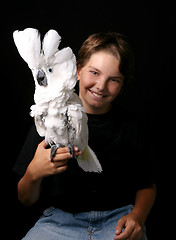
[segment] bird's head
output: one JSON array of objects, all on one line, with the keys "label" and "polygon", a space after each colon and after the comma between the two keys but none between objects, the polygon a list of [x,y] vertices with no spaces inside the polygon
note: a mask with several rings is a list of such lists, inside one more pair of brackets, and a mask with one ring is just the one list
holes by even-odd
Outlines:
[{"label": "bird's head", "polygon": [[16,31],[13,33],[14,41],[21,56],[27,63],[32,72],[35,82],[36,89],[35,96],[36,101],[37,95],[43,98],[51,98],[56,97],[59,92],[64,91],[68,91],[73,89],[76,83],[76,60],[75,56],[70,48],[68,47],[61,50],[58,49],[61,39],[60,35],[54,30],[49,30],[45,35],[42,44],[38,30],[32,28],[28,28],[23,31]]},{"label": "bird's head", "polygon": [[61,91],[66,92],[67,92],[73,89],[77,81],[76,74],[77,69],[76,68],[76,60],[75,56],[72,51],[71,48],[68,47],[61,50],[59,50],[53,55],[49,58],[46,57],[44,53],[41,53],[40,59],[41,57],[40,64],[36,67],[30,66],[35,81],[36,91],[41,93],[39,94],[45,94],[45,96],[55,96],[61,92]]}]

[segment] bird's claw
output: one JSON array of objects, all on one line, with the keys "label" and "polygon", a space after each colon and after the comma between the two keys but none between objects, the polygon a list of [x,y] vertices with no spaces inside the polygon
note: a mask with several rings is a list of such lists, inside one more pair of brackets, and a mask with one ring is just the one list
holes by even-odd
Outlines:
[{"label": "bird's claw", "polygon": [[[53,161],[53,159],[55,155],[58,148],[63,147],[61,144],[53,144],[52,146],[51,144],[51,148],[50,157],[52,163]],[[74,148],[73,144],[70,144],[67,146],[70,154],[71,154],[72,158],[74,158]]]},{"label": "bird's claw", "polygon": [[58,148],[58,146],[56,145],[51,145],[51,149],[50,156],[51,162],[53,162],[53,159],[55,155]]},{"label": "bird's claw", "polygon": [[74,148],[73,144],[70,144],[67,146],[70,154],[71,154],[72,158],[74,158]]}]

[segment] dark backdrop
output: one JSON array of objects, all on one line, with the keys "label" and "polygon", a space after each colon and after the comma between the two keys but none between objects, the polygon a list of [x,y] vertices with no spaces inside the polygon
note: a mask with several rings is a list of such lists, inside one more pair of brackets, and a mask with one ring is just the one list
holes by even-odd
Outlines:
[{"label": "dark backdrop", "polygon": [[175,91],[176,87],[175,78],[175,21],[174,6],[171,6],[169,2],[151,1],[110,1],[89,1],[85,2],[77,1],[54,1],[40,2],[35,1],[5,2],[1,8],[1,71],[2,75],[1,80],[1,115],[2,119],[1,132],[2,139],[1,149],[2,197],[4,201],[4,227],[7,237],[13,236],[13,239],[20,239],[36,220],[40,212],[40,206],[35,206],[31,208],[26,208],[20,205],[17,199],[15,177],[12,172],[12,168],[15,162],[33,120],[29,115],[30,107],[33,103],[34,83],[31,72],[25,63],[19,55],[13,42],[12,34],[15,29],[22,30],[27,27],[33,27],[39,29],[42,35],[52,28],[57,30],[62,37],[62,42],[60,47],[70,46],[76,55],[80,46],[89,34],[102,31],[114,31],[122,33],[126,35],[130,41],[135,52],[136,64],[136,76],[135,83],[129,90],[122,104],[141,112],[146,120],[148,129],[151,135],[156,152],[157,166],[159,171],[157,199],[152,211],[147,220],[147,229],[149,240],[159,239],[172,233],[171,220],[169,222],[169,212],[173,213],[172,207],[174,194],[174,181],[175,139]]}]

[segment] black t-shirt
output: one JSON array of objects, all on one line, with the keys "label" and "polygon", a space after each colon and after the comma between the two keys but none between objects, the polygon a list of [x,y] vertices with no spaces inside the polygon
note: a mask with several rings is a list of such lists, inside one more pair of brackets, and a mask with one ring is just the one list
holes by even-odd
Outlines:
[{"label": "black t-shirt", "polygon": [[[96,210],[108,210],[120,207],[125,205],[134,203],[136,191],[148,187],[155,182],[155,174],[150,142],[147,136],[143,122],[139,116],[119,107],[105,114],[99,115],[94,115],[88,114],[89,140],[89,145],[96,154],[101,164],[103,169],[102,173],[84,172],[78,165],[76,159],[70,159],[68,169],[63,173],[43,178],[40,201],[44,202],[46,207],[51,205],[70,212],[76,212]],[[22,177],[34,155],[38,145],[43,139],[38,134],[34,125],[33,125],[28,135],[20,154],[14,167],[15,172]]]}]

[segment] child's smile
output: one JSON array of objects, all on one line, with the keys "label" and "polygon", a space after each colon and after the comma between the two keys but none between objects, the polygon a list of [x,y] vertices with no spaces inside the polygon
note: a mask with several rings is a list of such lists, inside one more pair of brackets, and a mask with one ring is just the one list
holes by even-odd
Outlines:
[{"label": "child's smile", "polygon": [[93,96],[98,100],[100,100],[104,97],[105,97],[107,96],[97,92],[95,92],[90,89],[88,89]]}]

